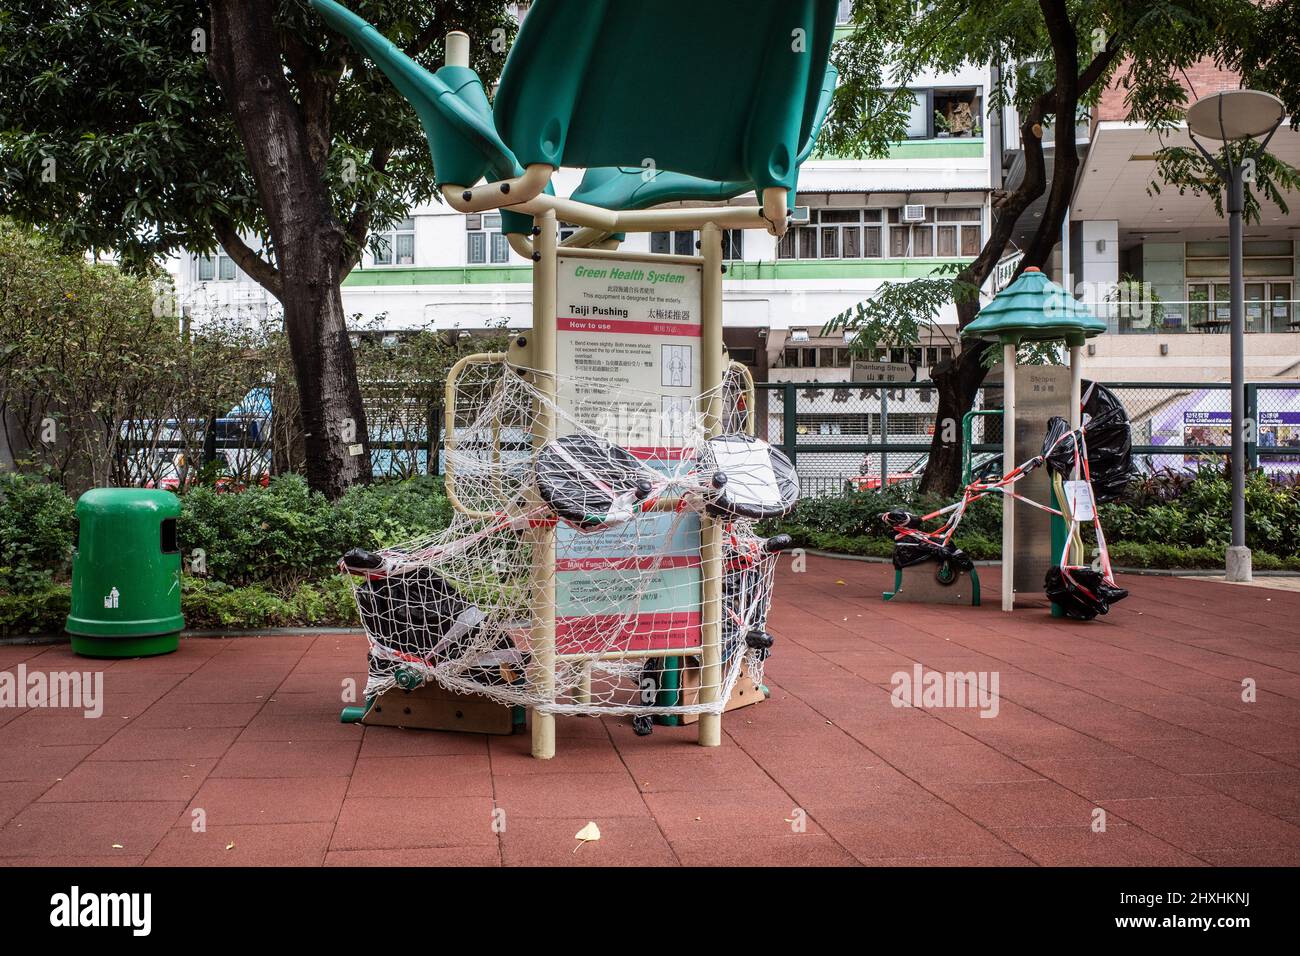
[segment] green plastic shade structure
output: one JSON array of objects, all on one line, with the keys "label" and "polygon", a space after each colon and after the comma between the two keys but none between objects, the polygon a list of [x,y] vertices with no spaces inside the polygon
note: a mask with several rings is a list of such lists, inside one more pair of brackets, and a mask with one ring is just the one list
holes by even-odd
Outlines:
[{"label": "green plastic shade structure", "polygon": [[1083,341],[1107,331],[1105,322],[1097,318],[1082,304],[1035,267],[1029,267],[1012,283],[996,295],[993,299],[963,331],[963,336],[998,341],[1005,345],[1029,341],[1065,340],[1069,345],[1081,345]]},{"label": "green plastic shade structure", "polygon": [[716,181],[747,180],[760,189],[777,186],[794,190],[798,154],[814,121],[839,5],[833,0],[665,0],[654,3],[630,3],[625,0],[537,0],[528,13],[504,69],[494,108],[497,129],[523,165],[538,163],[583,167],[638,166],[649,157],[658,168]]},{"label": "green plastic shade structure", "polygon": [[[747,180],[715,181],[676,172],[637,167],[601,167],[589,169],[570,198],[612,210],[639,210],[670,202],[699,201],[725,201],[757,188]],[[813,121],[795,161],[797,167],[811,154],[832,100],[838,74],[834,66],[828,66],[824,73]]]},{"label": "green plastic shade structure", "polygon": [[[795,191],[799,164],[811,153],[830,103],[837,74],[827,64],[837,8],[836,0],[752,0],[742,6],[728,0],[661,0],[655,4],[614,0],[536,0],[528,12],[505,65],[492,106],[476,73],[466,67],[445,66],[432,74],[414,62],[372,26],[333,0],[310,0],[322,17],[372,59],[417,110],[428,141],[439,184],[470,187],[483,178],[494,181],[520,176],[528,165],[585,167],[588,171],[572,199],[612,210],[644,209],[667,201],[726,200],[747,191],[779,186]],[[503,208],[503,231],[525,233],[532,227],[532,217]]]},{"label": "green plastic shade structure", "polygon": [[179,498],[167,491],[129,488],[104,488],[87,491],[77,502],[76,513],[79,524],[78,546],[73,558],[71,607],[66,623],[75,653],[93,657],[135,657],[167,653],[178,649],[178,633],[184,625],[181,609],[181,556],[176,536],[176,523],[181,511]]}]

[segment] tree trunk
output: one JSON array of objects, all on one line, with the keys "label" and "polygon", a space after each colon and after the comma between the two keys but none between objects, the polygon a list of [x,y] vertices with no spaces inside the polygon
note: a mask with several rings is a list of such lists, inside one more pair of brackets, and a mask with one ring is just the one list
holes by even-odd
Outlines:
[{"label": "tree trunk", "polygon": [[365,416],[337,280],[310,264],[301,277],[285,267],[284,305],[286,330],[290,342],[300,399],[308,485],[333,499],[341,495],[350,484],[368,481],[371,474]]},{"label": "tree trunk", "polygon": [[[953,496],[960,484],[962,465],[962,419],[971,408],[986,375],[983,358],[991,343],[961,337],[959,353],[951,360],[937,367],[932,374],[939,397],[935,428],[928,460],[920,485],[920,491],[946,497]],[[980,288],[992,274],[1009,242],[1019,217],[1046,189],[1045,164],[1041,140],[1042,118],[1057,99],[1053,90],[1038,98],[1022,119],[1021,139],[1025,157],[1025,172],[1020,184],[1005,199],[998,211],[989,238],[974,261],[959,274],[958,281]],[[977,315],[980,307],[977,297],[956,301],[958,337]],[[1019,265],[1016,276],[1028,266],[1041,264],[1027,254]],[[1036,239],[1041,238],[1044,228],[1040,225]],[[1056,229],[1059,235],[1060,222],[1058,218]],[[1074,187],[1071,173],[1070,190]],[[1050,243],[1044,256],[1050,253]]]},{"label": "tree trunk", "polygon": [[219,235],[229,254],[282,303],[301,407],[308,484],[334,499],[351,484],[370,480],[371,470],[365,416],[341,300],[345,234],[333,214],[323,173],[327,157],[317,135],[313,141],[286,79],[271,5],[259,0],[213,0],[209,67],[221,88],[242,141],[267,220],[274,250],[274,268],[246,249],[237,235]]},{"label": "tree trunk", "polygon": [[920,492],[948,497],[961,485],[963,440],[961,424],[966,413],[971,409],[986,374],[982,359],[990,343],[976,340],[967,342],[955,357],[935,370],[932,375],[938,394],[936,425],[929,455],[920,485]]}]

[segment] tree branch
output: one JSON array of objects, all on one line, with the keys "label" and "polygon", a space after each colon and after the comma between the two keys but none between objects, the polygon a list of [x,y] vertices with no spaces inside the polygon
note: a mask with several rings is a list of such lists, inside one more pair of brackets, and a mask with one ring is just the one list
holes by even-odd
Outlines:
[{"label": "tree branch", "polygon": [[214,228],[218,240],[227,254],[242,270],[275,297],[280,300],[283,290],[280,272],[244,242],[238,231],[227,217],[221,216],[213,218]]},{"label": "tree branch", "polygon": [[1046,11],[1048,6],[1061,6],[1057,13],[1064,12],[1063,4],[1051,4],[1044,0],[1044,11],[1053,35],[1054,52],[1058,50],[1058,39],[1071,45],[1065,63],[1057,62],[1057,94],[1055,108],[1055,144],[1054,165],[1050,193],[1042,216],[1033,236],[1027,246],[1021,268],[1043,264],[1060,238],[1061,229],[1077,183],[1079,159],[1075,129],[1079,98],[1103,76],[1119,50],[1120,42],[1118,35],[1108,38],[1106,46],[1082,72],[1078,71],[1077,34],[1071,24],[1053,23]]},{"label": "tree branch", "polygon": [[[371,222],[371,206],[363,201],[359,200],[345,228],[346,241],[340,266],[340,281],[347,276],[360,260]],[[392,144],[387,144],[372,151],[369,165],[377,172],[383,172],[392,153]]]},{"label": "tree branch", "polygon": [[[1054,87],[1037,96],[1022,119],[1020,130],[1021,147],[1024,158],[1024,174],[1019,185],[1009,193],[1000,205],[987,241],[978,255],[957,277],[976,287],[982,286],[996,267],[1022,213],[1044,193],[1046,186],[1046,169],[1041,138],[1042,120],[1049,106],[1056,101],[1056,92]],[[978,308],[965,309],[959,304],[958,334],[975,316]]]},{"label": "tree branch", "polygon": [[321,75],[320,52],[303,42],[301,37],[289,30],[280,28],[278,34],[289,73],[297,87],[301,101],[298,106],[307,136],[309,154],[319,173],[324,170],[328,157],[332,131],[332,112],[333,96],[341,73]]}]

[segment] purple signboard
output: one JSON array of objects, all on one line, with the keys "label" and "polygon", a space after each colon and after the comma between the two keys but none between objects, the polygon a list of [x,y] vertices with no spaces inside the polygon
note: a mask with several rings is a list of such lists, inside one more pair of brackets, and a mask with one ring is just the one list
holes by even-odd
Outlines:
[{"label": "purple signboard", "polygon": [[[1134,444],[1200,446],[1227,446],[1231,444],[1231,413],[1228,407],[1230,396],[1225,389],[1195,390],[1175,397],[1145,419],[1134,418]],[[1260,467],[1269,473],[1284,474],[1300,473],[1300,389],[1262,389],[1258,392],[1260,404],[1274,407],[1259,409],[1257,445]],[[1153,455],[1151,463],[1154,468],[1189,469],[1207,461],[1209,456],[1189,455]]]}]

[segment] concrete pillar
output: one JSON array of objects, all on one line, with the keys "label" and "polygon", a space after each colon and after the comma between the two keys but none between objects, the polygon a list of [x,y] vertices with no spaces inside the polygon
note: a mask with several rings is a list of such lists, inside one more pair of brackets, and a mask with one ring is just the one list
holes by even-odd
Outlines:
[{"label": "concrete pillar", "polygon": [[[1096,306],[1120,278],[1119,260],[1118,222],[1114,220],[1089,220],[1077,223],[1072,233],[1076,243],[1075,254],[1071,256],[1071,267],[1074,273],[1073,282],[1082,299],[1091,306]],[[1104,315],[1106,310],[1102,309],[1099,313]]]}]

